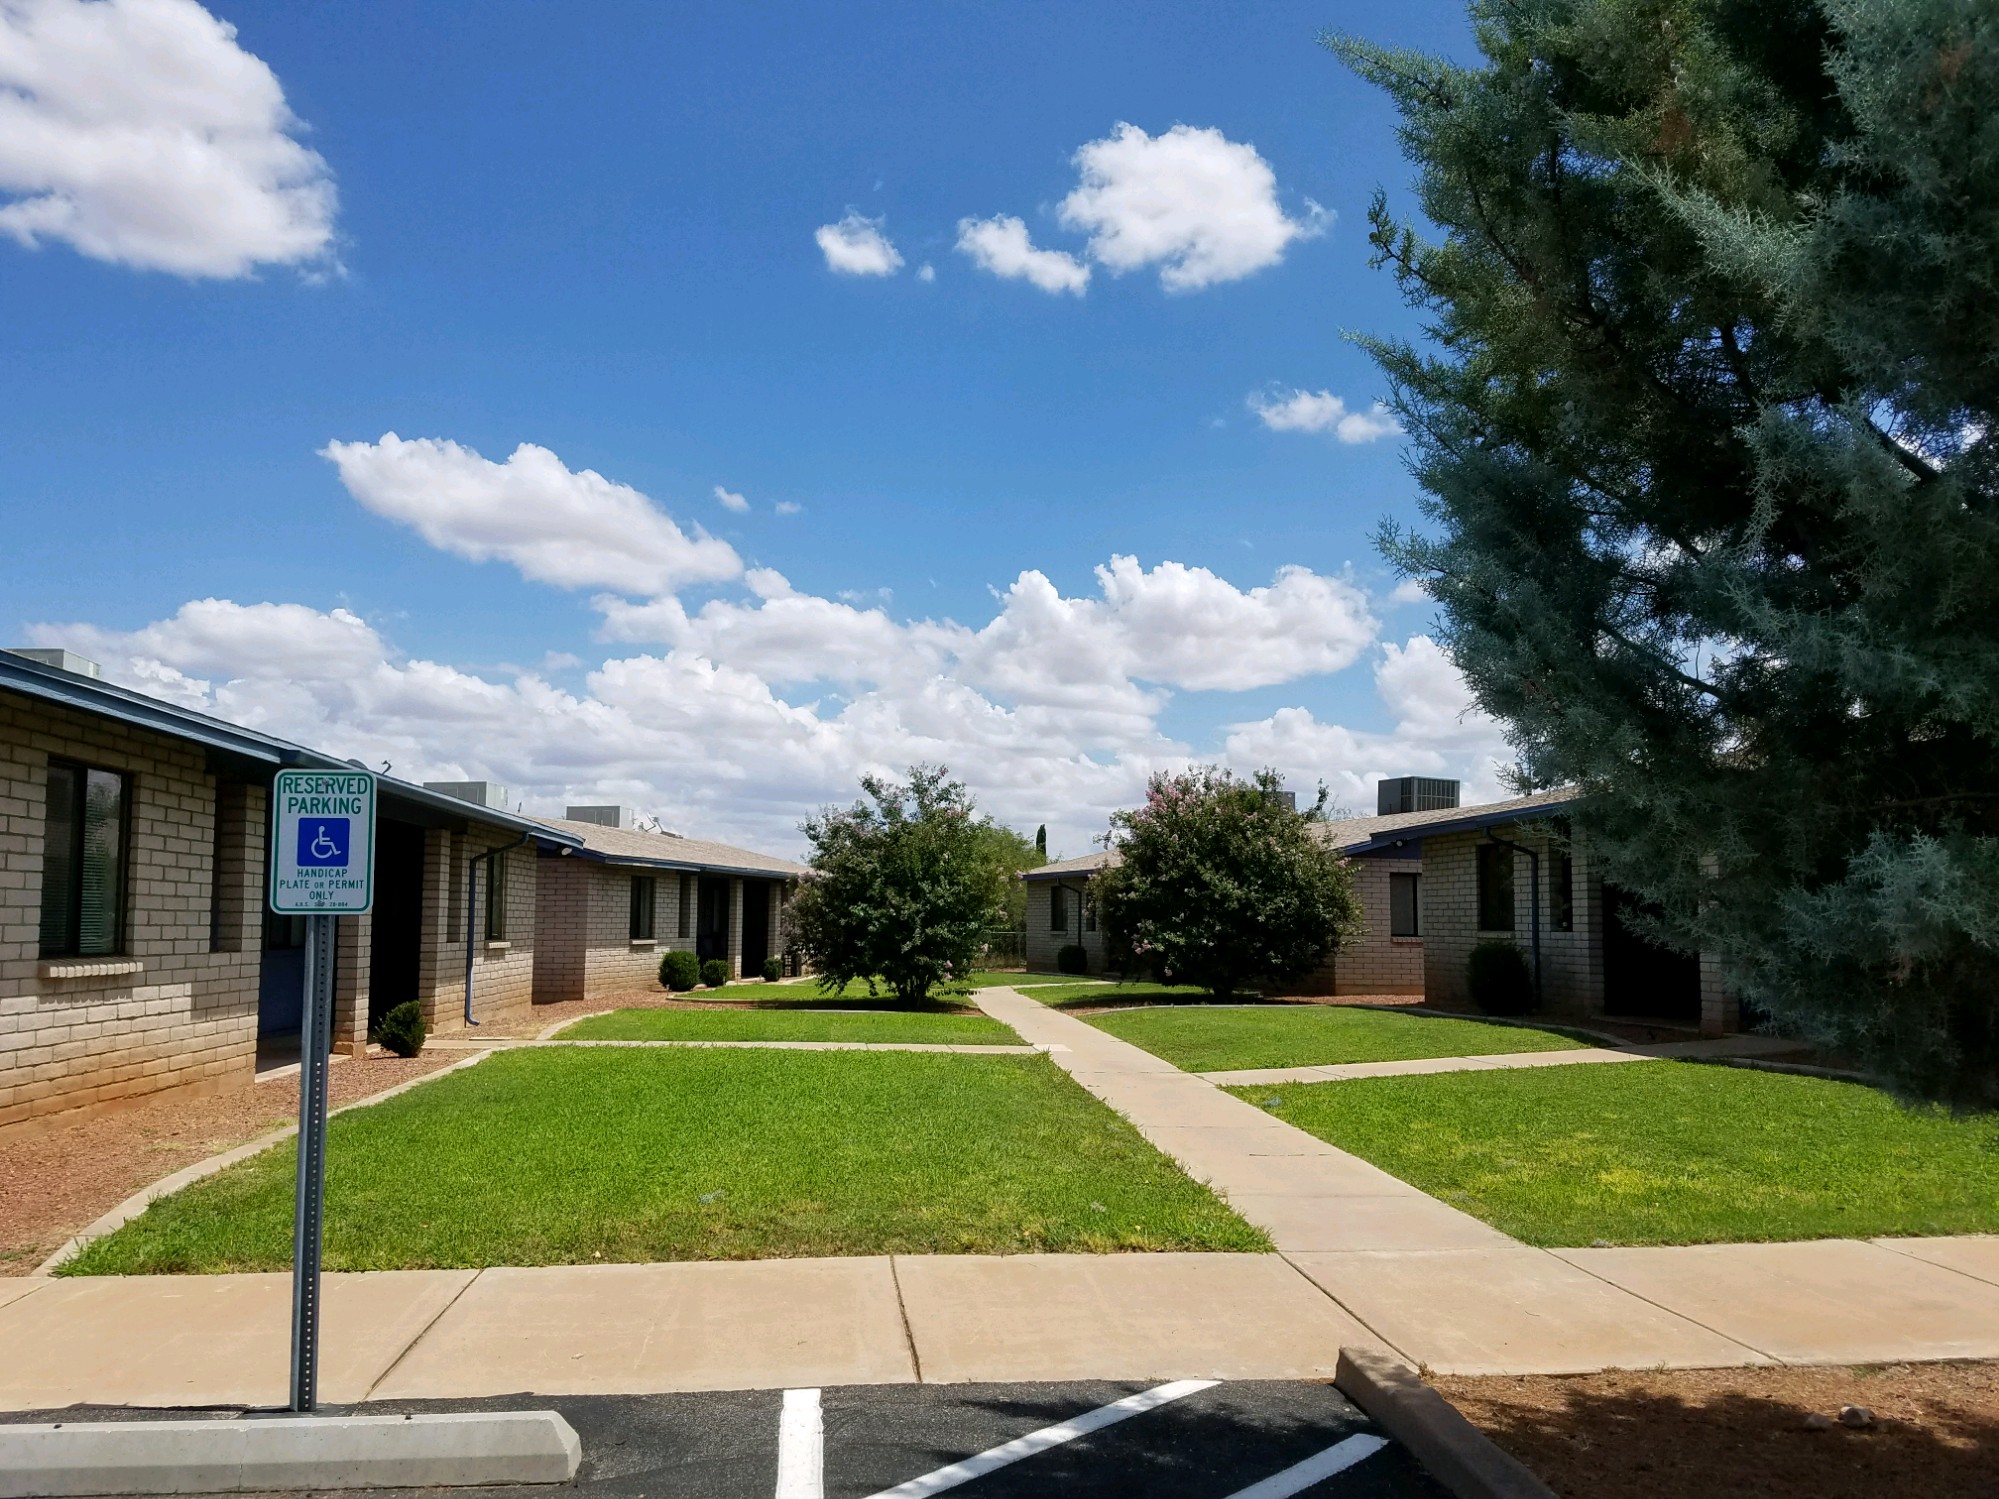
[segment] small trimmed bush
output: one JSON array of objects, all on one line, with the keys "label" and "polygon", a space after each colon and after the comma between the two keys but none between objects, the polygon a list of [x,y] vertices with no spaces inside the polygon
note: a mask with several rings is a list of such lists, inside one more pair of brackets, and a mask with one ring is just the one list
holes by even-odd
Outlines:
[{"label": "small trimmed bush", "polygon": [[699,975],[701,983],[708,987],[719,987],[727,984],[731,977],[728,963],[720,959],[709,959],[700,964]]},{"label": "small trimmed bush", "polygon": [[1059,949],[1056,958],[1058,971],[1065,974],[1084,975],[1088,970],[1088,957],[1086,949],[1081,944],[1067,944]]},{"label": "small trimmed bush", "polygon": [[662,956],[659,969],[659,980],[662,987],[676,991],[683,991],[695,988],[701,981],[700,962],[694,953],[672,949]]},{"label": "small trimmed bush", "polygon": [[394,1055],[407,1058],[419,1055],[425,1043],[427,1031],[420,1005],[415,1001],[406,1001],[391,1008],[377,1024],[373,1039]]},{"label": "small trimmed bush", "polygon": [[784,977],[784,963],[781,958],[774,956],[766,958],[762,966],[762,977],[767,982],[776,982]]},{"label": "small trimmed bush", "polygon": [[1467,977],[1470,997],[1482,1012],[1497,1016],[1521,1016],[1535,1009],[1532,974],[1527,958],[1514,943],[1502,941],[1486,941],[1474,947],[1468,960]]}]

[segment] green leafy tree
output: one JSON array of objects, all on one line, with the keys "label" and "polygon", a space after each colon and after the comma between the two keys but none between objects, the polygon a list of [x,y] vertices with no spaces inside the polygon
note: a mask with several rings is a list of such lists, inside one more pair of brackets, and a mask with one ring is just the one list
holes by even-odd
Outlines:
[{"label": "green leafy tree", "polygon": [[1092,882],[1092,894],[1111,945],[1177,981],[1193,982],[1224,998],[1246,982],[1298,979],[1320,966],[1358,925],[1359,915],[1348,862],[1314,831],[1323,821],[1326,793],[1306,812],[1293,811],[1278,798],[1282,783],[1271,769],[1244,780],[1214,766],[1174,775],[1155,774],[1142,807],[1113,813],[1110,843],[1118,858]]},{"label": "green leafy tree", "polygon": [[984,842],[987,856],[1003,875],[1003,906],[997,923],[1012,931],[1019,931],[1026,923],[1026,890],[1018,875],[1047,862],[1045,854],[1036,844],[1012,829],[982,818],[974,827]]},{"label": "green leafy tree", "polygon": [[943,982],[972,971],[985,931],[1001,922],[1015,881],[1006,850],[1021,839],[977,816],[964,784],[949,779],[945,767],[913,766],[907,784],[863,776],[864,798],[844,809],[828,809],[801,825],[812,848],[809,874],[789,908],[791,939],[820,975],[821,988],[836,992],[855,982],[865,983],[872,995],[882,983],[901,1001],[920,1004]]},{"label": "green leafy tree", "polygon": [[1385,551],[1440,604],[1442,639],[1483,707],[1507,723],[1525,785],[1576,784],[1585,799],[1575,821],[1606,855],[1613,878],[1659,905],[1658,936],[1719,955],[1727,983],[1779,1026],[1865,1058],[1913,1093],[1976,1106],[1999,1102],[1999,370],[1999,9],[1975,0],[1483,0],[1471,9],[1483,63],[1471,67],[1330,37],[1333,51],[1392,96],[1432,233],[1403,225],[1377,196],[1371,243],[1428,323],[1428,345],[1367,341],[1391,380],[1429,523],[1421,534],[1385,528]]}]

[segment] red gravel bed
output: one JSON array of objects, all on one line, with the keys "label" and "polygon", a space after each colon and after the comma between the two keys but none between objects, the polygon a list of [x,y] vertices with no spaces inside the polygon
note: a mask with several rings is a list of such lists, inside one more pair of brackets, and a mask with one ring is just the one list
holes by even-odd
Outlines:
[{"label": "red gravel bed", "polygon": [[[1628,1372],[1566,1377],[1431,1377],[1431,1383],[1500,1446],[1528,1465],[1566,1499],[1878,1499],[1914,1495],[1926,1499],[1989,1499],[1999,1492],[1999,1362],[1861,1367]],[[1856,1429],[1837,1424],[1843,1406],[1865,1407],[1875,1423]]]},{"label": "red gravel bed", "polygon": [[[0,1276],[26,1276],[64,1241],[136,1191],[184,1167],[296,1121],[298,1104],[297,1073],[201,1098],[170,1094],[145,1100],[122,1110],[18,1140],[0,1139]],[[337,1059],[328,1072],[329,1105],[336,1108],[464,1059],[464,1053],[438,1050],[410,1059],[385,1056]]]}]

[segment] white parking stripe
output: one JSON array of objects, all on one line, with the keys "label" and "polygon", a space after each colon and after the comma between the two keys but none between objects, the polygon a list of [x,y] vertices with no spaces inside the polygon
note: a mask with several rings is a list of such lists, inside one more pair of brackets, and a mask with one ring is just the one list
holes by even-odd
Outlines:
[{"label": "white parking stripe", "polygon": [[1369,1434],[1356,1434],[1282,1471],[1231,1495],[1228,1499],[1288,1499],[1319,1482],[1357,1464],[1389,1444],[1384,1438]]},{"label": "white parking stripe", "polygon": [[990,1472],[1218,1384],[1217,1380],[1183,1380],[1159,1386],[1105,1405],[1063,1423],[1047,1427],[873,1495],[869,1499],[920,1499],[955,1487]]},{"label": "white parking stripe", "polygon": [[819,1388],[784,1390],[780,1419],[775,1499],[824,1499],[824,1427]]}]

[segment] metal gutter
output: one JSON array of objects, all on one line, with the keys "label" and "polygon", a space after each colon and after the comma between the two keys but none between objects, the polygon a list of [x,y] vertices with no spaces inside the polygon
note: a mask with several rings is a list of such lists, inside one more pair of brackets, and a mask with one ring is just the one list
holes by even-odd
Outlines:
[{"label": "metal gutter", "polygon": [[1574,805],[1578,797],[1556,799],[1526,807],[1510,807],[1481,814],[1474,810],[1466,816],[1415,824],[1383,832],[1363,841],[1340,845],[1340,851],[1352,857],[1386,851],[1399,845],[1454,833],[1477,831],[1513,823],[1523,823],[1561,814]]}]

